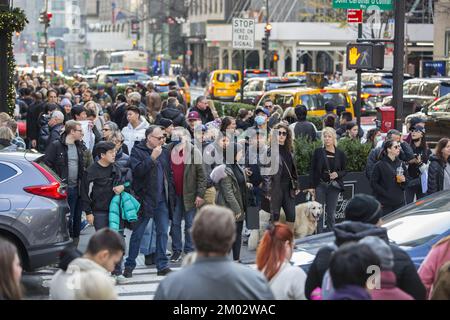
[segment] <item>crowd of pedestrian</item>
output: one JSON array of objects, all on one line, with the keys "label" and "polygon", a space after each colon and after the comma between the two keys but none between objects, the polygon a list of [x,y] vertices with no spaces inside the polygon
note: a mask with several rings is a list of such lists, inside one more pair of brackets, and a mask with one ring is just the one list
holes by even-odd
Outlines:
[{"label": "crowd of pedestrian", "polygon": [[[122,95],[113,84],[91,88],[84,82],[52,84],[34,75],[21,75],[17,82],[19,107],[15,119],[0,113],[0,150],[35,149],[45,154],[44,161],[66,183],[70,211],[69,232],[76,249],[83,225],[92,224],[97,232],[91,239],[85,256],[75,258],[53,281],[57,288],[73,267],[80,271],[78,277],[92,277],[93,281],[74,293],[54,291],[54,298],[115,299],[105,275],[112,274],[118,283],[132,277],[138,254],[144,252],[146,265],[156,265],[157,275],[165,276],[172,272],[168,264],[196,254],[191,265],[164,280],[156,293],[156,299],[273,299],[372,299],[389,296],[420,299],[444,294],[448,273],[438,269],[449,259],[437,254],[449,241],[438,244],[424,263],[419,275],[407,254],[399,248],[388,243],[386,230],[378,226],[383,216],[404,205],[431,193],[450,189],[450,140],[441,138],[434,154],[427,148],[425,122],[413,118],[408,136],[403,139],[400,132],[391,130],[383,142],[377,129],[370,131],[364,139],[362,129],[355,123],[351,113],[344,112],[328,101],[325,107],[328,114],[323,117],[324,128],[320,135],[315,125],[307,120],[308,109],[300,104],[286,113],[269,99],[253,111],[241,109],[237,118],[219,116],[212,103],[204,96],[198,97],[190,109],[173,86],[166,101],[162,101],[151,82],[144,87],[128,87]],[[326,209],[316,232],[334,231],[336,238],[335,244],[320,249],[307,275],[289,264],[293,249],[296,195],[308,191]],[[365,172],[376,197],[355,197],[346,208],[346,222],[335,224],[335,212],[339,194],[344,190],[347,156],[337,145],[341,139],[370,144],[372,149]],[[263,208],[271,214],[271,223],[257,250],[257,266],[262,275],[239,266],[242,242],[247,233],[249,207]],[[322,146],[313,151],[309,177],[300,191],[292,141],[301,137],[322,141]],[[367,266],[380,265],[383,295],[367,290]],[[17,281],[0,285],[0,296],[19,299],[21,291]],[[27,136],[22,141],[17,129],[16,119],[26,120]],[[133,229],[126,258],[123,237],[125,228]],[[6,245],[3,254],[9,255],[8,263],[13,264],[17,253],[10,245]],[[279,223],[281,211],[286,215],[286,223]],[[3,269],[13,273],[16,267],[4,265]],[[171,240],[171,257],[167,256],[169,236]],[[229,252],[236,264],[227,260]]]}]

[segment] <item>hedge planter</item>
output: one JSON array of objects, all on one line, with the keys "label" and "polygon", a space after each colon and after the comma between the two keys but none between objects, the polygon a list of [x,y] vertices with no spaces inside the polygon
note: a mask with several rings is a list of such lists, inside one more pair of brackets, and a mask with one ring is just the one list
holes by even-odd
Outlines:
[{"label": "hedge planter", "polygon": [[[341,222],[345,218],[344,211],[348,203],[354,196],[354,195],[359,193],[372,194],[372,190],[370,186],[370,183],[366,176],[364,171],[362,172],[349,172],[344,178],[344,190],[339,196],[338,202],[336,210],[336,222]],[[309,177],[305,175],[299,177],[299,186],[304,189],[308,182]],[[306,202],[307,201],[305,193],[300,193],[296,198],[296,202],[297,204]]]}]

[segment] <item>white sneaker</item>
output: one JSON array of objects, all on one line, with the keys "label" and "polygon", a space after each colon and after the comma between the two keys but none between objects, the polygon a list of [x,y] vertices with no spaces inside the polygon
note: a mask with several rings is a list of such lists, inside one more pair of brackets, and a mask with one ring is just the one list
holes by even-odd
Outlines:
[{"label": "white sneaker", "polygon": [[122,275],[117,275],[119,276],[111,276],[114,278],[116,285],[119,285],[127,283],[130,280],[126,278]]}]

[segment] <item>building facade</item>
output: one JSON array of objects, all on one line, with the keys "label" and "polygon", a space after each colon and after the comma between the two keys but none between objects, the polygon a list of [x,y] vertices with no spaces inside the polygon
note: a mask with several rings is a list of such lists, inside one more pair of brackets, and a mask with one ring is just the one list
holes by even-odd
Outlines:
[{"label": "building facade", "polygon": [[[281,75],[288,71],[314,70],[328,73],[345,72],[345,60],[346,44],[357,39],[357,24],[346,24],[346,11],[331,8],[331,1],[319,0],[289,0],[283,1],[269,0],[269,20],[273,27],[270,39],[270,50],[278,54],[280,60],[270,66],[276,74]],[[232,49],[232,31],[231,22],[233,17],[253,18],[256,22],[256,46],[254,51],[246,51],[246,68],[264,68],[264,52],[261,46],[261,41],[264,35],[264,27],[267,20],[266,0],[220,0],[216,1],[202,0],[193,1],[190,6],[188,23],[184,28],[188,46],[187,57],[191,66],[210,69],[225,68],[239,69],[241,65],[241,52]],[[417,6],[418,1],[409,1],[407,6],[408,20],[406,31],[408,59],[408,71],[416,75],[420,73],[421,60],[433,58],[433,32],[432,7]],[[365,12],[364,37],[393,38],[393,12],[383,12],[379,19],[381,23],[377,23],[377,12],[370,15]],[[386,67],[392,67],[392,49],[387,48]]]},{"label": "building facade", "polygon": [[438,0],[435,5],[435,17],[434,40],[434,60],[442,61],[443,60],[447,62],[447,75],[450,75],[450,0]]}]

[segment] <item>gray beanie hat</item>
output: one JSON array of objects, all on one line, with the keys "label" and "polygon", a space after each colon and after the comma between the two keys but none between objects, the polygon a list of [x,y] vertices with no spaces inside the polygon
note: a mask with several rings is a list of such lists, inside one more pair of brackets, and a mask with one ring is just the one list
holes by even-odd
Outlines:
[{"label": "gray beanie hat", "polygon": [[394,265],[394,258],[393,253],[391,249],[387,243],[379,237],[371,236],[367,236],[359,241],[359,243],[368,245],[372,250],[379,258],[381,262],[381,270],[392,270]]}]

